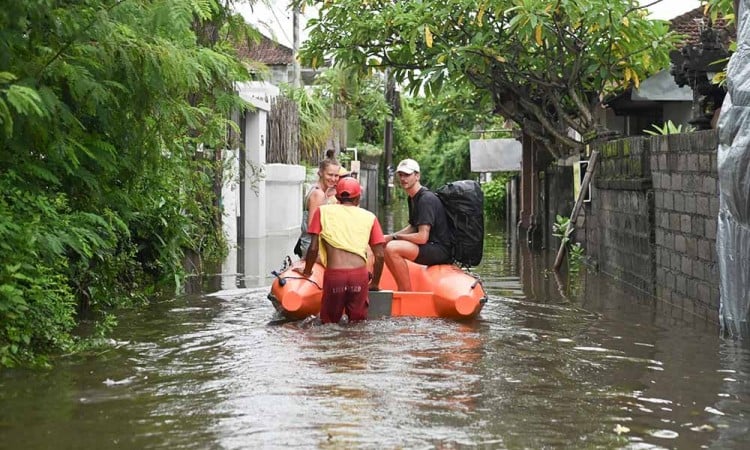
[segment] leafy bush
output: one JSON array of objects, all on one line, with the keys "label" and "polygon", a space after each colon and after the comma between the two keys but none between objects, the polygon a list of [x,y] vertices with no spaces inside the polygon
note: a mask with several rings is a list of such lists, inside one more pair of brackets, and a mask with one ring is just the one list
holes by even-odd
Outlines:
[{"label": "leafy bush", "polygon": [[584,248],[578,243],[573,243],[571,236],[574,230],[570,218],[557,215],[555,223],[553,225],[553,235],[561,239],[561,245],[565,246],[567,250],[569,273],[574,274],[579,272],[583,261]]},{"label": "leafy bush", "polygon": [[88,311],[112,324],[106,313],[112,307],[130,306],[165,288],[172,292],[181,285],[186,253],[217,259],[226,251],[219,223],[217,192],[221,153],[198,149],[224,148],[229,130],[238,131],[228,119],[230,112],[244,111],[247,106],[233,91],[234,82],[248,79],[247,71],[227,44],[210,39],[226,20],[238,25],[221,2],[184,0],[165,2],[107,2],[100,0],[72,2],[26,1],[9,3],[0,16],[0,46],[4,64],[0,76],[0,304],[0,366],[44,363],[44,355],[71,348],[75,343],[71,333],[80,314]]},{"label": "leafy bush", "polygon": [[[10,171],[0,176],[0,260],[4,262],[0,267],[0,365],[7,366],[44,363],[44,359],[36,356],[36,352],[43,352],[66,347],[73,342],[68,333],[74,328],[75,298],[65,275],[68,268],[67,250],[86,254],[99,237],[90,235],[87,229],[75,223],[80,219],[71,214],[64,195],[50,196],[39,193],[32,193],[17,187],[23,183]],[[60,224],[68,224],[65,229]]]},{"label": "leafy bush", "polygon": [[302,159],[314,166],[320,158],[320,154],[331,134],[333,125],[331,118],[330,107],[317,90],[311,91],[305,88],[294,88],[290,86],[282,86],[282,91],[284,95],[293,100],[298,104],[300,133],[299,140],[300,151]]},{"label": "leafy bush", "polygon": [[484,193],[484,207],[485,215],[490,218],[499,219],[505,217],[506,209],[506,196],[507,198],[506,185],[507,181],[514,175],[511,174],[495,174],[492,180],[483,184],[482,189]]},{"label": "leafy bush", "polygon": [[643,130],[646,134],[653,135],[664,135],[686,133],[690,132],[695,131],[695,128],[691,126],[685,126],[684,129],[682,124],[676,125],[670,119],[661,126],[661,127],[656,124],[651,125],[654,130]]},{"label": "leafy bush", "polygon": [[440,186],[452,181],[464,179],[474,179],[469,166],[469,139],[466,135],[447,143],[437,151],[430,153],[419,159],[422,171],[421,176],[421,182],[432,189],[436,189]]}]

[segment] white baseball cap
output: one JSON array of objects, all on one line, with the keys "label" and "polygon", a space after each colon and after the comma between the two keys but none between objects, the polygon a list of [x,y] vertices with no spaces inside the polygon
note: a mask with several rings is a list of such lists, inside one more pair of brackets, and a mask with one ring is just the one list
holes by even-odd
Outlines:
[{"label": "white baseball cap", "polygon": [[415,172],[420,172],[420,166],[415,160],[411,159],[403,159],[398,165],[396,171],[408,174],[411,174]]}]

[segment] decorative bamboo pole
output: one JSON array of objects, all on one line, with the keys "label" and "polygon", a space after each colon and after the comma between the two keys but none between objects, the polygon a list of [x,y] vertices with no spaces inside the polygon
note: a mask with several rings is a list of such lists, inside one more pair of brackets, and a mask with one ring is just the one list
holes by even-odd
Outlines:
[{"label": "decorative bamboo pole", "polygon": [[[578,215],[583,204],[584,199],[588,190],[589,185],[598,161],[599,152],[594,149],[589,159],[586,173],[582,182],[580,191],[572,212],[565,232],[562,236],[566,236],[571,232]],[[555,271],[559,271],[565,252],[566,244],[566,240],[563,238],[554,263],[553,268]]]}]

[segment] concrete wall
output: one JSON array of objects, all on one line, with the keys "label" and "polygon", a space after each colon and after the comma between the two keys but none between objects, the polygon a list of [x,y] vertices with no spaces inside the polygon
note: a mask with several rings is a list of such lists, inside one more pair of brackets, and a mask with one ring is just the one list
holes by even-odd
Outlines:
[{"label": "concrete wall", "polygon": [[[265,203],[265,225],[266,231],[265,236],[282,235],[293,235],[298,238],[302,218],[303,184],[305,177],[305,167],[298,165],[276,164],[266,164],[265,169],[265,186],[267,199]],[[261,237],[259,236],[246,236],[250,237]]]},{"label": "concrete wall", "polygon": [[[241,238],[250,239],[278,235],[288,235],[298,233],[302,215],[303,185],[305,178],[305,170],[302,165],[266,164],[267,123],[272,99],[279,94],[278,88],[267,83],[253,82],[238,84],[238,91],[241,97],[252,104],[255,110],[236,120],[242,121],[240,128],[244,131],[241,140],[245,151],[238,154],[245,156],[237,158],[237,166],[227,169],[234,173],[242,174],[245,178],[234,181],[240,184],[241,197],[239,217],[242,229]],[[231,184],[225,187],[225,192],[231,192],[236,188]]]},{"label": "concrete wall", "polygon": [[716,156],[717,138],[714,130],[694,133],[653,137],[636,137],[610,142],[600,147],[600,163],[594,176],[592,202],[584,207],[582,223],[585,231],[584,239],[576,235],[586,248],[587,255],[598,265],[599,269],[628,285],[677,307],[684,313],[692,313],[718,324],[719,293],[715,243],[719,200]]}]

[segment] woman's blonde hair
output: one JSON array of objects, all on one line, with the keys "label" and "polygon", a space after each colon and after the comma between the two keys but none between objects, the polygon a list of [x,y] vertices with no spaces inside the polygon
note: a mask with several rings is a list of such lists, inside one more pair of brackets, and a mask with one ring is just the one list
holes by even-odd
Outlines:
[{"label": "woman's blonde hair", "polygon": [[328,167],[333,165],[337,166],[341,166],[340,162],[334,158],[327,158],[320,161],[319,166],[319,175],[321,175]]}]

